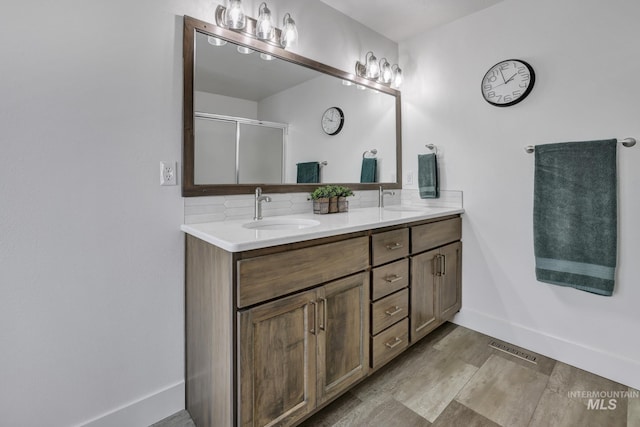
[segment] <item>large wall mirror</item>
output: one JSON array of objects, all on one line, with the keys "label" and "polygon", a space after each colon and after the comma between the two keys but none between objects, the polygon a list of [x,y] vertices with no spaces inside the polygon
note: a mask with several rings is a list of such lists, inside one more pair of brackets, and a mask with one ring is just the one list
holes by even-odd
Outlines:
[{"label": "large wall mirror", "polygon": [[[258,185],[266,192],[310,192],[320,184],[343,184],[355,189],[401,188],[401,132],[400,93],[388,87],[336,69],[234,31],[186,16],[184,20],[184,101],[183,196],[197,196],[252,193]],[[322,124],[323,113],[332,107],[337,107],[343,113],[344,121],[340,131],[332,135],[324,130]],[[371,173],[371,164],[375,164],[375,173]]]}]

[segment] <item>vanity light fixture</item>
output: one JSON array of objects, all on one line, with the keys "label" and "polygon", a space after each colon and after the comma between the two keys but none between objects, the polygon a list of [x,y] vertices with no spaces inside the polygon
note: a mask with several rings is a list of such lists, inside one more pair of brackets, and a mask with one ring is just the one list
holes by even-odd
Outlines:
[{"label": "vanity light fixture", "polygon": [[399,88],[402,82],[402,71],[397,64],[390,65],[387,59],[383,58],[378,62],[373,52],[369,51],[365,56],[365,62],[356,61],[355,70],[355,75],[387,85],[395,89]]},{"label": "vanity light fixture", "polygon": [[[294,21],[289,13],[285,14],[283,20],[283,30],[273,26],[271,18],[271,12],[267,6],[266,2],[262,2],[259,7],[258,14],[258,20],[240,13],[242,6],[240,0],[229,0],[229,8],[220,5],[216,8],[215,15],[215,19],[216,25],[222,28],[233,30],[240,33],[245,36],[251,37],[277,47],[286,48],[296,45],[298,40],[298,32]],[[242,23],[237,23],[240,14],[242,18]]]},{"label": "vanity light fixture", "polygon": [[257,38],[263,40],[269,40],[273,38],[274,33],[274,29],[271,18],[271,11],[267,6],[266,2],[262,2],[259,7],[255,33]]},{"label": "vanity light fixture", "polygon": [[298,37],[298,33],[297,28],[294,21],[291,17],[291,15],[287,12],[283,18],[283,24],[281,44],[283,48],[291,47],[297,44]]},{"label": "vanity light fixture", "polygon": [[229,6],[226,11],[224,21],[226,26],[230,29],[238,30],[246,28],[246,18],[242,4],[241,0],[229,0]]}]

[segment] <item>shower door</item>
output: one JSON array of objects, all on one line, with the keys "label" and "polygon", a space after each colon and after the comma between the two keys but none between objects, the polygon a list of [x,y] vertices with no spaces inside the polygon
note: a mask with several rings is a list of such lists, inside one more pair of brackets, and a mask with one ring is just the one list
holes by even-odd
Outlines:
[{"label": "shower door", "polygon": [[195,169],[195,185],[212,184],[280,184],[284,182],[284,168],[285,138],[287,125],[204,113],[195,113]]}]

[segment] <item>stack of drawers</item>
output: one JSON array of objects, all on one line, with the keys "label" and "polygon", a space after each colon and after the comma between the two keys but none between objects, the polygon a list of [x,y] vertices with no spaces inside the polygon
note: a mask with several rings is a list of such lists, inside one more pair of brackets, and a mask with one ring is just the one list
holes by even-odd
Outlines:
[{"label": "stack of drawers", "polygon": [[409,259],[409,228],[404,228],[372,235],[371,242],[372,277],[371,282],[371,368],[376,369],[392,359],[409,346]]}]

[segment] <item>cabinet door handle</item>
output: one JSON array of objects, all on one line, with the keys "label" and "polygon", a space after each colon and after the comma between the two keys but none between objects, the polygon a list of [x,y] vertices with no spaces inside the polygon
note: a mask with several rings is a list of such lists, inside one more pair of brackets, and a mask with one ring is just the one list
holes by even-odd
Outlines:
[{"label": "cabinet door handle", "polygon": [[384,344],[390,349],[392,349],[398,346],[402,341],[400,338],[396,337],[393,340],[386,343]]},{"label": "cabinet door handle", "polygon": [[309,332],[316,336],[316,332],[317,312],[317,303],[314,301],[310,301],[309,304],[313,306],[312,317],[312,325]]},{"label": "cabinet door handle", "polygon": [[393,308],[385,311],[386,314],[390,316],[393,316],[399,313],[403,310],[401,307],[395,306]]},{"label": "cabinet door handle", "polygon": [[389,275],[384,278],[385,281],[389,283],[393,283],[403,279],[403,277],[396,274],[392,274],[394,275]]},{"label": "cabinet door handle", "polygon": [[442,264],[440,259],[441,255],[436,255],[433,259],[433,275],[436,276],[441,276],[441,270]]},{"label": "cabinet door handle", "polygon": [[319,298],[322,303],[322,311],[321,309],[322,315],[322,322],[319,323],[319,329],[323,331],[325,331],[326,322],[327,316],[327,302],[326,298]]},{"label": "cabinet door handle", "polygon": [[446,274],[446,256],[444,255],[440,255],[441,259],[441,276],[445,276]]},{"label": "cabinet door handle", "polygon": [[398,242],[396,242],[392,244],[387,244],[386,247],[389,250],[394,250],[399,249],[403,247],[403,244]]}]

